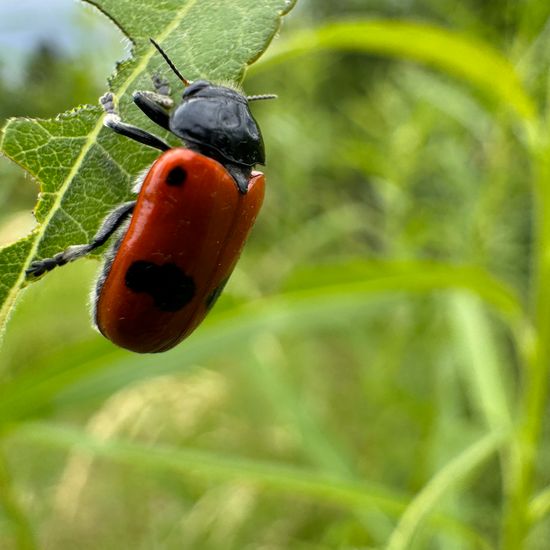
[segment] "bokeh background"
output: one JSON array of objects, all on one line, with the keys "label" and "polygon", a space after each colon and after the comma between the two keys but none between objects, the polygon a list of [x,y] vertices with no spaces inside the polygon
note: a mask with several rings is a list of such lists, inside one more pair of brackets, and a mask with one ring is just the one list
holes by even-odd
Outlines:
[{"label": "bokeh background", "polygon": [[[383,548],[390,539],[400,549],[394,530],[401,515],[436,475],[485,434],[501,399],[509,399],[511,422],[522,377],[513,335],[497,314],[473,295],[454,287],[482,272],[498,278],[524,298],[529,293],[532,257],[532,164],[508,111],[457,79],[407,61],[362,53],[324,51],[251,70],[244,84],[248,93],[277,93],[280,99],[253,105],[266,140],[268,190],[265,207],[231,282],[208,322],[173,352],[143,358],[115,348],[90,327],[88,295],[99,264],[85,259],[55,271],[25,291],[8,326],[0,350],[0,381],[11,424],[2,428],[0,548],[113,549],[128,548],[253,549]],[[12,116],[50,117],[84,103],[96,103],[116,62],[130,55],[130,46],[112,23],[92,8],[69,0],[0,2],[0,123]],[[337,19],[395,18],[434,23],[486,42],[510,59],[545,113],[550,42],[550,6],[541,1],[420,0],[299,0],[274,41],[285,41],[302,29],[325,25]],[[507,513],[503,458],[495,454],[447,475],[434,515],[417,514],[419,529],[409,547],[424,549],[496,548],[513,526],[514,513]],[[38,188],[19,168],[0,157],[0,244],[7,244],[33,227],[32,211]],[[543,439],[537,449],[536,486],[542,488],[550,479],[550,448]],[[524,548],[547,549],[550,526],[543,518],[529,532]],[[400,280],[419,280],[432,269],[439,291],[403,292]],[[136,446],[97,455],[90,441],[122,441]],[[467,267],[448,285],[446,266]],[[154,461],[158,448],[178,453]],[[11,388],[28,389],[15,400],[9,401]]]}]

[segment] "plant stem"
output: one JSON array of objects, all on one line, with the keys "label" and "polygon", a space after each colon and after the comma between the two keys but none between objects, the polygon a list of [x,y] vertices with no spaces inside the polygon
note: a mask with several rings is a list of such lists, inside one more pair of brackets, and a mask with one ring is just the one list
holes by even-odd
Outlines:
[{"label": "plant stem", "polygon": [[550,373],[550,177],[550,150],[548,146],[535,145],[532,149],[535,163],[535,189],[534,206],[535,210],[534,237],[536,259],[534,265],[532,292],[532,308],[536,333],[535,349],[525,365],[522,400],[517,439],[519,453],[516,461],[511,465],[510,486],[504,517],[503,548],[507,550],[518,550],[523,548],[529,528],[529,503],[534,487],[534,471],[542,425],[542,421],[548,395],[548,380]]},{"label": "plant stem", "polygon": [[38,549],[31,526],[24,512],[20,506],[13,492],[9,470],[5,456],[0,451],[0,505],[13,528],[15,537],[15,542],[17,550],[34,550]]}]

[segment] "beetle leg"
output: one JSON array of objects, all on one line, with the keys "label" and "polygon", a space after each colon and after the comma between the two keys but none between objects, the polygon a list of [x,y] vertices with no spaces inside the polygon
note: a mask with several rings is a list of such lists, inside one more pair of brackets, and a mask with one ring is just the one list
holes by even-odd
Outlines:
[{"label": "beetle leg", "polygon": [[167,110],[171,110],[174,106],[174,102],[171,97],[171,88],[168,80],[158,75],[153,75],[152,80],[154,88],[154,92],[149,91],[141,92],[150,98],[153,102]]},{"label": "beetle leg", "polygon": [[76,245],[68,247],[65,251],[57,254],[52,258],[48,258],[32,262],[30,266],[26,271],[27,276],[32,276],[37,277],[55,268],[66,264],[88,254],[105,243],[122,224],[133,211],[136,201],[131,201],[121,205],[115,209],[106,217],[97,233],[93,238],[90,243],[83,245]]},{"label": "beetle leg", "polygon": [[117,133],[123,135],[140,143],[165,151],[169,150],[171,147],[159,138],[150,133],[135,126],[123,122],[116,111],[114,103],[114,98],[113,94],[109,92],[99,99],[106,113],[104,121],[104,125],[111,129]]},{"label": "beetle leg", "polygon": [[172,103],[168,108],[171,108],[173,105],[173,102],[170,97],[171,91],[169,81],[165,78],[155,73],[152,78],[153,85],[156,93],[161,96],[162,96],[168,100]]},{"label": "beetle leg", "polygon": [[159,75],[153,75],[152,80],[155,92],[145,91],[138,91],[133,94],[134,103],[154,122],[163,128],[170,131],[169,122],[169,112],[175,104],[170,96],[171,91],[169,81]]},{"label": "beetle leg", "polygon": [[151,92],[134,92],[133,97],[134,103],[154,122],[163,128],[170,131],[169,122],[170,117],[168,112],[164,106],[157,101],[157,97],[163,97]]}]

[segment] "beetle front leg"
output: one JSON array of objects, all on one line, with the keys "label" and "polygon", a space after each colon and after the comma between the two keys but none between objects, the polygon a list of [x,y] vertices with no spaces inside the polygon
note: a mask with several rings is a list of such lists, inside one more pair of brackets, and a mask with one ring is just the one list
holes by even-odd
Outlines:
[{"label": "beetle front leg", "polygon": [[100,102],[105,110],[106,114],[104,121],[104,125],[118,133],[145,145],[164,151],[171,149],[169,145],[159,138],[150,133],[135,126],[123,122],[116,111],[114,99],[114,95],[109,92],[100,98]]},{"label": "beetle front leg", "polygon": [[168,112],[165,107],[158,103],[154,93],[152,92],[134,92],[133,97],[134,103],[139,107],[144,114],[154,122],[166,130],[170,131],[169,123],[170,117]]},{"label": "beetle front leg", "polygon": [[130,215],[134,209],[136,201],[131,201],[121,205],[114,210],[106,217],[98,231],[89,244],[70,246],[64,251],[55,255],[54,257],[36,261],[31,263],[30,267],[26,271],[27,276],[32,276],[37,277],[57,267],[73,261],[88,254],[105,243]]},{"label": "beetle front leg", "polygon": [[134,103],[154,122],[166,130],[170,131],[169,122],[169,112],[175,104],[170,96],[170,86],[168,80],[158,75],[154,75],[152,79],[155,91],[140,91],[134,92],[133,97]]},{"label": "beetle front leg", "polygon": [[135,92],[147,96],[150,100],[158,106],[161,107],[167,111],[170,111],[174,106],[174,102],[171,97],[171,88],[168,80],[158,75],[154,75],[152,78],[152,82],[154,87],[154,91],[145,91]]},{"label": "beetle front leg", "polygon": [[171,94],[171,90],[169,82],[167,79],[155,73],[152,78],[153,85],[156,93],[158,96],[163,97],[165,101],[169,102],[169,104],[164,105],[169,109],[173,107],[173,102],[170,96]]}]

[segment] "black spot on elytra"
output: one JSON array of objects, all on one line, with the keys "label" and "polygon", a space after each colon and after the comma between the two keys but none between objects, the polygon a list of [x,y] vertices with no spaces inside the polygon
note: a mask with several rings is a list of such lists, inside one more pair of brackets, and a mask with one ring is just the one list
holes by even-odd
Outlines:
[{"label": "black spot on elytra", "polygon": [[196,286],[192,277],[188,276],[177,266],[173,262],[159,265],[146,261],[135,261],[126,272],[125,281],[127,287],[134,292],[149,294],[153,299],[156,307],[162,311],[175,312],[181,309],[193,299],[196,291]]},{"label": "black spot on elytra", "polygon": [[230,277],[228,277],[220,283],[207,297],[205,303],[206,308],[208,312],[214,305],[219,297],[222,293]]},{"label": "black spot on elytra", "polygon": [[175,167],[168,173],[166,177],[166,181],[167,185],[172,186],[179,186],[183,185],[187,177],[187,172],[181,167]]}]

